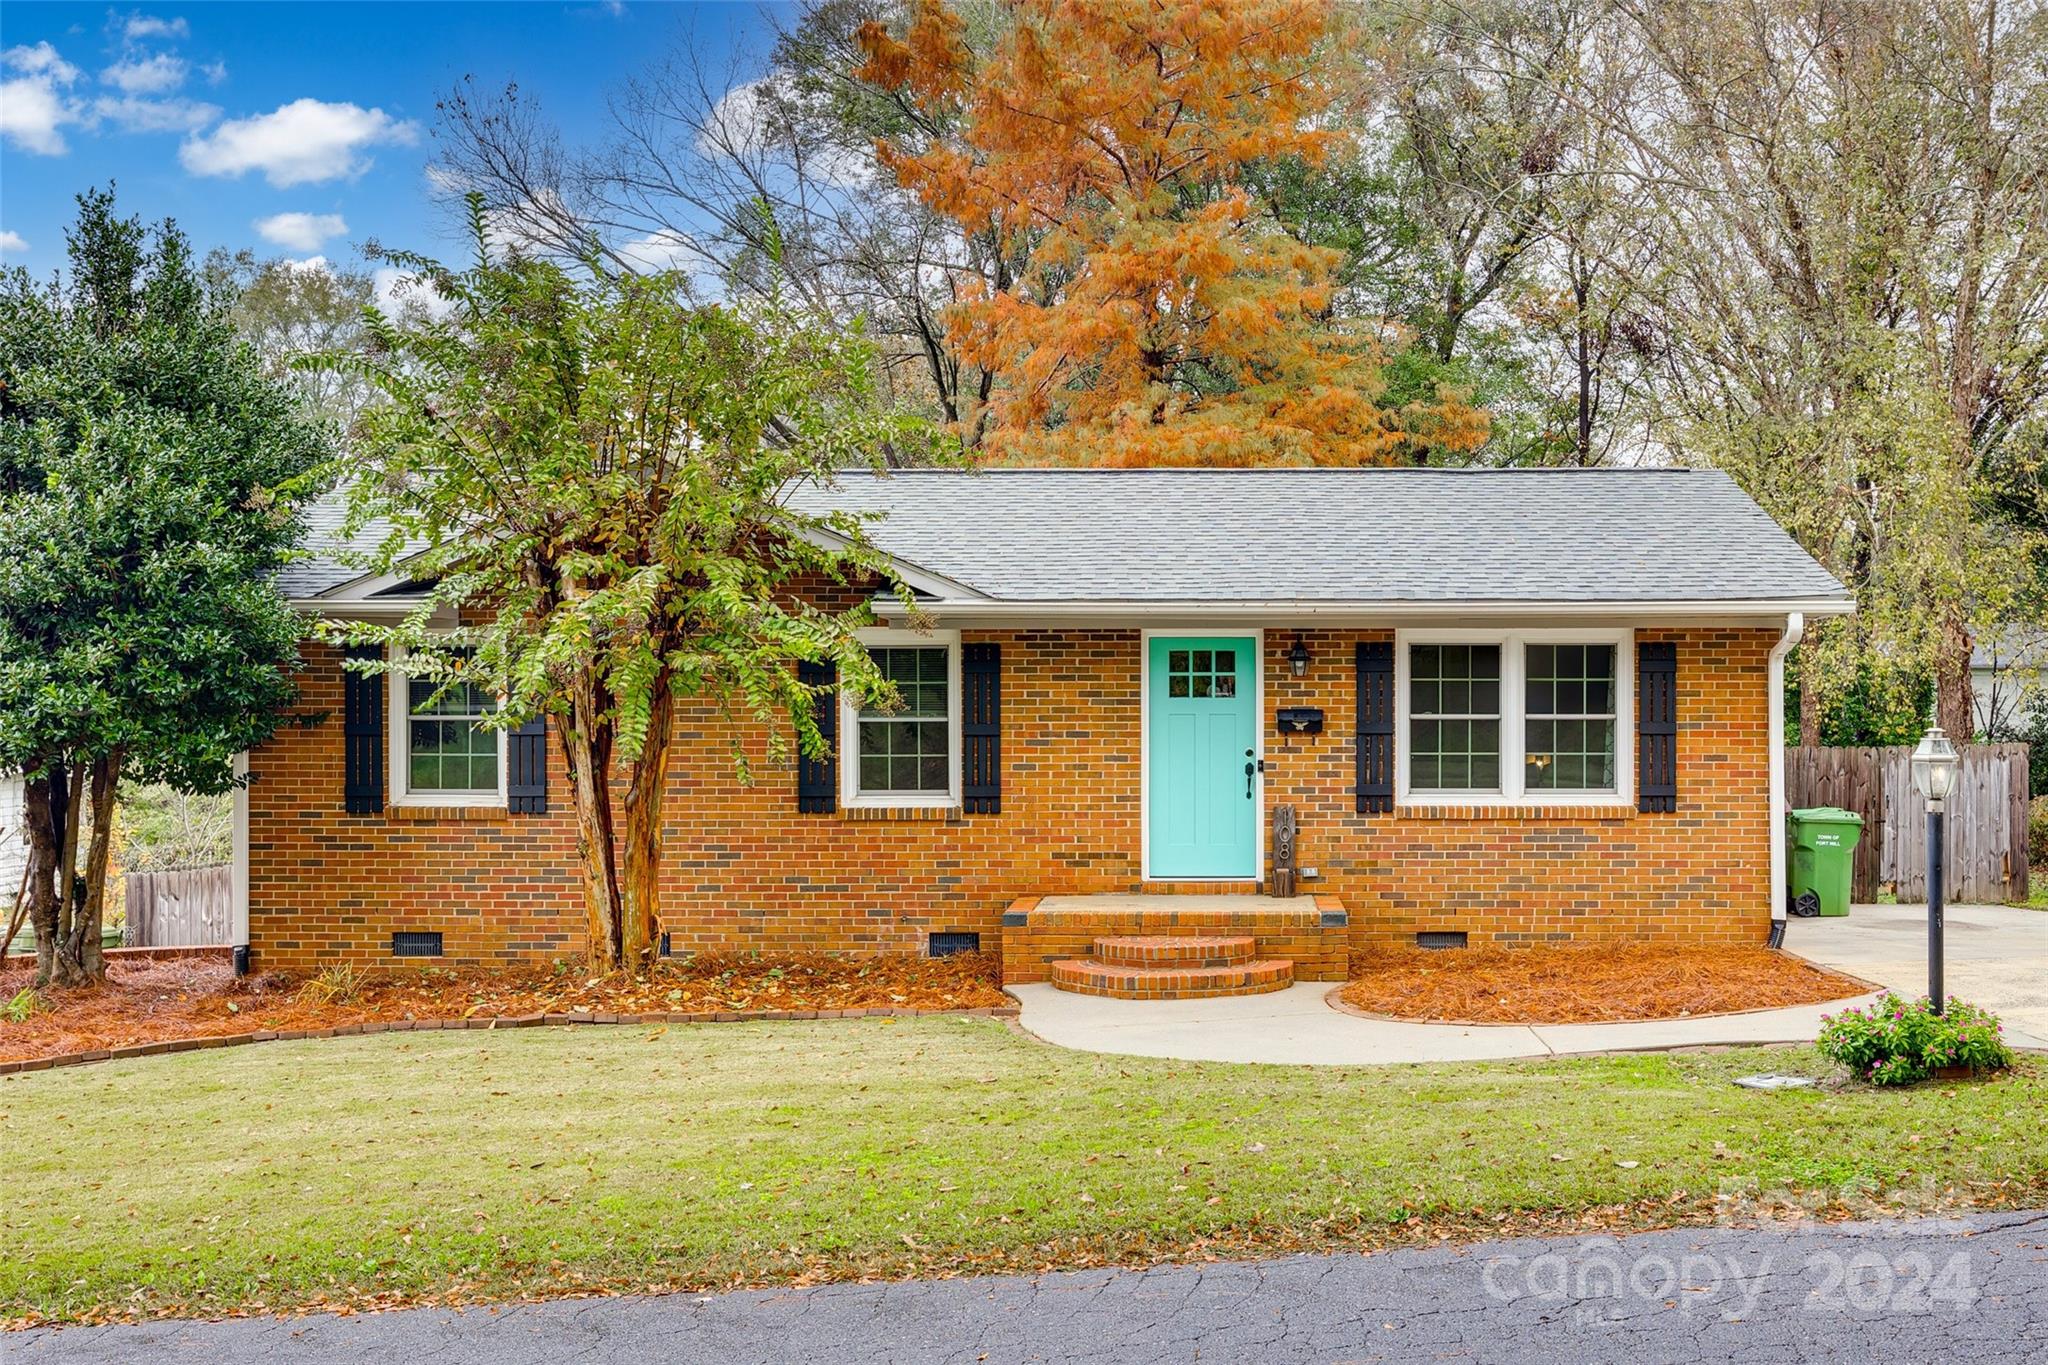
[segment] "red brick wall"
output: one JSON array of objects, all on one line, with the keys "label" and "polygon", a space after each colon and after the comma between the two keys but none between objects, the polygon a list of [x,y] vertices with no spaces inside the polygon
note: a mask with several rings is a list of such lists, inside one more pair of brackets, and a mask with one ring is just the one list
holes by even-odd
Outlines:
[{"label": "red brick wall", "polygon": [[[1294,632],[1268,632],[1266,655],[1268,802],[1294,801],[1301,822],[1297,862],[1322,874],[1303,888],[1338,893],[1349,908],[1354,945],[1410,940],[1419,930],[1464,930],[1473,944],[1611,937],[1669,938],[1700,942],[1760,942],[1768,930],[1767,655],[1777,633],[1767,630],[1638,630],[1636,641],[1669,640],[1678,644],[1678,810],[1664,815],[1593,809],[1468,812],[1437,807],[1398,810],[1390,815],[1358,816],[1353,795],[1355,710],[1354,655],[1358,640],[1391,638],[1390,632],[1304,631],[1313,662],[1307,678],[1295,679],[1284,657]],[[1327,716],[1322,736],[1276,735],[1273,712],[1282,706],[1320,706]],[[1632,736],[1623,760],[1633,763]]]},{"label": "red brick wall", "polygon": [[[730,729],[703,708],[684,708],[671,763],[664,918],[678,949],[728,947],[920,950],[929,930],[977,930],[996,948],[1001,910],[1016,896],[1136,889],[1140,883],[1139,633],[1135,630],[964,631],[963,639],[1002,643],[1003,813],[939,819],[865,819],[796,813],[793,770],[768,766],[761,736],[738,736],[757,764],[758,784],[742,788],[733,776]],[[1767,929],[1765,658],[1774,634],[1757,629],[1639,632],[1679,643],[1679,810],[1674,814],[1357,815],[1353,809],[1354,643],[1385,632],[1308,631],[1309,676],[1295,680],[1284,657],[1295,632],[1274,628],[1265,640],[1267,803],[1293,802],[1301,819],[1300,862],[1322,873],[1302,889],[1344,897],[1357,943],[1406,939],[1418,929],[1466,929],[1475,942],[1646,935],[1715,942],[1760,941]],[[335,959],[386,965],[392,930],[441,930],[449,961],[540,961],[581,952],[582,909],[572,870],[574,835],[559,752],[551,752],[549,815],[403,810],[353,817],[341,812],[341,675],[334,651],[309,645],[301,708],[320,723],[288,728],[250,759],[251,938],[260,968],[304,968]],[[1285,705],[1321,705],[1327,724],[1322,736],[1278,737],[1271,713]]]}]

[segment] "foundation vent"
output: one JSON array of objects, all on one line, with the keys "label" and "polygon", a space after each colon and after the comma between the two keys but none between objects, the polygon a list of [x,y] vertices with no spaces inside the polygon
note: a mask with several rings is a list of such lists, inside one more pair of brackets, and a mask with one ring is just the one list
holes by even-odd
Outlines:
[{"label": "foundation vent", "polygon": [[962,953],[972,953],[981,951],[980,936],[978,932],[935,932],[929,935],[928,946],[928,955],[935,958]]},{"label": "foundation vent", "polygon": [[391,941],[391,954],[396,957],[437,957],[443,955],[443,935],[439,932],[402,931],[393,933]]},{"label": "foundation vent", "polygon": [[1436,950],[1445,949],[1465,949],[1468,945],[1468,935],[1466,931],[1421,931],[1414,936],[1417,948]]}]

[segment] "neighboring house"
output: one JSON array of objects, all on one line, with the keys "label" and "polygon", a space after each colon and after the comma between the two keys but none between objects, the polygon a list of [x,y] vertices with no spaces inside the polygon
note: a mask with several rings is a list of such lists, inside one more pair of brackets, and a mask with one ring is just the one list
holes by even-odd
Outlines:
[{"label": "neighboring house", "polygon": [[[887,513],[871,532],[934,622],[929,634],[906,629],[895,597],[876,591],[872,644],[907,705],[889,716],[832,707],[833,761],[767,767],[764,739],[695,704],[680,709],[670,775],[663,911],[672,947],[915,951],[1039,932],[1030,898],[1062,894],[1256,891],[1270,869],[1276,808],[1295,811],[1307,933],[1321,934],[1317,974],[1342,973],[1345,948],[1460,933],[1472,944],[1640,937],[1699,943],[1761,943],[1782,912],[1781,662],[1807,620],[1853,611],[1849,595],[1724,475],[1681,470],[1390,470],[918,472],[848,476],[799,500]],[[537,725],[512,735],[479,726],[490,698],[466,693],[424,706],[428,688],[344,673],[337,649],[308,645],[299,724],[254,753],[237,827],[245,938],[260,970],[436,953],[449,962],[526,962],[581,953],[583,925],[561,755]],[[390,618],[416,600],[403,577],[369,578],[318,555],[291,568],[285,583],[305,611],[331,617]],[[734,778],[734,739],[762,764],[751,788]],[[1187,896],[1139,903],[1188,916],[1210,902]],[[1013,980],[1043,975],[1043,957],[1012,957]],[[817,595],[835,607],[869,596],[842,588]]]},{"label": "neighboring house", "polygon": [[28,851],[22,778],[0,774],[0,896],[4,896],[4,906],[0,906],[0,926],[4,926],[16,903],[27,863]]},{"label": "neighboring house", "polygon": [[2034,718],[2048,709],[2048,630],[2016,626],[1981,635],[1975,643],[1972,660],[1972,684],[1978,735],[2007,741],[2029,728]]}]

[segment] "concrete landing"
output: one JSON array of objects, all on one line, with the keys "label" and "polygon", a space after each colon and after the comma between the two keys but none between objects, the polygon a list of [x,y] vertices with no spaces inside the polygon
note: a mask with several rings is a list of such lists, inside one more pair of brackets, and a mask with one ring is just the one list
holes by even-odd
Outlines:
[{"label": "concrete landing", "polygon": [[1330,983],[1299,983],[1287,990],[1258,996],[1172,1001],[1131,1001],[1071,994],[1046,985],[1018,985],[1007,988],[1022,1006],[1020,1026],[1049,1043],[1084,1051],[1186,1060],[1317,1065],[1359,1065],[1534,1058],[1606,1052],[1651,1051],[1720,1044],[1805,1043],[1817,1036],[1822,1016],[1876,999],[1868,994],[1825,1004],[1702,1018],[1635,1023],[1536,1026],[1431,1024],[1368,1019],[1339,1011],[1326,1000],[1335,988]]},{"label": "concrete landing", "polygon": [[[1313,915],[1317,912],[1319,897],[1311,894],[1282,899],[1255,893],[1213,893],[1168,897],[1157,894],[1106,893],[1085,895],[1049,895],[1035,898],[1033,909],[1044,915],[1138,913],[1153,915],[1174,911],[1231,914]],[[1337,905],[1333,898],[1321,897]]]}]

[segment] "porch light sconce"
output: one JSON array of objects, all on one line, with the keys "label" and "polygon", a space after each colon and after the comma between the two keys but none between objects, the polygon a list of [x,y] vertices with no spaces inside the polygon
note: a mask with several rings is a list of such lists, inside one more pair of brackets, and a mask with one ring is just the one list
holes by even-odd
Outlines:
[{"label": "porch light sconce", "polygon": [[1301,632],[1297,632],[1296,638],[1287,655],[1294,676],[1298,678],[1305,677],[1310,660],[1310,655]]}]

